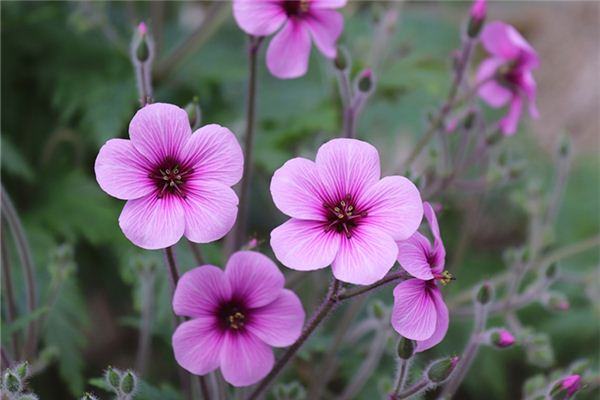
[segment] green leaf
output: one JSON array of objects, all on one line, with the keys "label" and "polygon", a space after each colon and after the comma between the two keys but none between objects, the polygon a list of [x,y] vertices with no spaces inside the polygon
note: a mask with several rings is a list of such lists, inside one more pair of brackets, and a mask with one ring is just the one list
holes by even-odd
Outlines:
[{"label": "green leaf", "polygon": [[47,313],[49,310],[49,306],[43,306],[36,309],[32,312],[22,316],[18,318],[10,324],[4,327],[3,331],[3,335],[7,336],[20,331],[26,328],[30,322],[36,320]]},{"label": "green leaf", "polygon": [[4,171],[17,178],[21,178],[30,184],[34,179],[34,172],[32,168],[5,133],[2,135],[1,158],[1,165]]}]

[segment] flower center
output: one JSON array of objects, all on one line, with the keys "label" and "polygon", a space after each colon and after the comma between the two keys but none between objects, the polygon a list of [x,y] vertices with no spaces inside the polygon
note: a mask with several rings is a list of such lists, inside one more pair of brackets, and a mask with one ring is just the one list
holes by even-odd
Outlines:
[{"label": "flower center", "polygon": [[446,270],[439,274],[434,274],[434,279],[439,280],[444,287],[452,281],[457,279],[447,270]]},{"label": "flower center", "polygon": [[183,167],[176,161],[172,160],[165,160],[155,171],[151,176],[154,181],[157,188],[159,190],[158,197],[161,198],[168,194],[173,194],[185,198],[186,196],[184,189],[185,178],[192,172],[192,169]]},{"label": "flower center", "polygon": [[333,229],[340,233],[344,233],[348,239],[351,238],[353,229],[357,227],[361,219],[369,214],[365,211],[356,210],[350,194],[347,194],[344,199],[333,205],[323,204],[327,212],[327,225],[324,230],[327,232]]},{"label": "flower center", "polygon": [[303,14],[307,12],[309,8],[309,0],[285,0],[283,3],[284,10],[288,16],[298,16]]},{"label": "flower center", "polygon": [[232,301],[221,306],[218,312],[218,317],[222,327],[226,330],[228,329],[236,331],[243,329],[245,325],[248,321],[248,313],[245,307],[244,307],[238,302]]}]

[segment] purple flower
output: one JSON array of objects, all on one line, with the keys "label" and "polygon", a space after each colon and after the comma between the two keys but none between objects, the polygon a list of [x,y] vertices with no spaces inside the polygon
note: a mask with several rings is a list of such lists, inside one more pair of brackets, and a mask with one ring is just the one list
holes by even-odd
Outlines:
[{"label": "purple flower", "polygon": [[470,10],[470,16],[474,19],[480,21],[486,18],[486,0],[474,0],[474,1]]},{"label": "purple flower", "polygon": [[271,73],[281,79],[300,77],[306,73],[311,49],[311,39],[322,54],[331,60],[336,57],[336,43],[343,30],[344,21],[342,15],[333,9],[343,7],[348,0],[234,0],[233,5],[234,16],[240,28],[250,35],[259,36],[266,36],[278,32],[271,42],[267,51],[267,66]]},{"label": "purple flower", "polygon": [[331,264],[334,276],[341,281],[357,284],[370,284],[380,279],[392,268],[397,256],[397,247],[394,241],[408,238],[416,231],[422,218],[423,210],[419,193],[414,184],[404,177],[391,176],[380,179],[380,165],[378,152],[371,144],[354,139],[334,139],[320,146],[315,162],[304,158],[291,159],[275,172],[271,182],[271,192],[276,206],[284,213],[292,218],[271,232],[271,245],[276,256],[287,267],[303,271],[321,269]]},{"label": "purple flower", "polygon": [[195,268],[183,274],[178,283],[173,298],[173,310],[178,315],[192,318],[179,325],[173,336],[172,341],[175,357],[179,365],[193,374],[204,375],[220,367],[225,380],[235,386],[245,386],[253,384],[265,377],[273,367],[274,358],[271,346],[282,347],[291,345],[300,335],[305,315],[301,302],[293,292],[284,288],[284,276],[270,259],[259,253],[251,251],[238,251],[231,256],[224,271],[214,266],[206,265]]},{"label": "purple flower", "polygon": [[424,212],[434,239],[433,246],[425,236],[417,232],[407,240],[398,242],[398,260],[403,269],[416,278],[407,280],[399,284],[394,290],[394,303],[391,319],[392,326],[400,335],[417,341],[417,352],[424,351],[438,344],[444,337],[447,331],[449,322],[449,314],[436,280],[446,284],[453,278],[448,272],[443,270],[445,262],[445,249],[440,234],[438,223],[430,203],[423,203]]},{"label": "purple flower", "polygon": [[577,374],[573,374],[565,377],[559,380],[554,386],[551,391],[550,395],[553,399],[556,398],[563,398],[568,399],[572,397],[580,388],[581,384],[581,376]]},{"label": "purple flower", "polygon": [[205,126],[192,133],[186,112],[177,106],[161,103],[144,106],[137,112],[131,121],[129,128],[130,139],[110,139],[100,150],[95,163],[96,179],[103,190],[112,196],[127,201],[119,218],[119,224],[125,236],[137,246],[148,249],[158,249],[173,245],[184,235],[192,241],[202,243],[210,242],[221,238],[230,230],[236,219],[238,198],[230,187],[239,181],[242,175],[243,161],[242,151],[236,138],[228,129],[215,124]]},{"label": "purple flower", "polygon": [[536,105],[536,84],[531,71],[539,66],[539,60],[536,52],[514,27],[499,21],[495,21],[486,25],[482,33],[482,41],[483,45],[490,55],[480,66],[477,75],[477,81],[481,86],[478,91],[478,95],[489,105],[494,108],[500,108],[510,103],[508,114],[500,120],[499,126],[505,135],[512,135],[516,130],[521,115],[524,98],[527,98],[529,105],[529,113],[534,118],[538,118],[538,111]]},{"label": "purple flower", "polygon": [[512,346],[515,342],[515,338],[512,333],[505,329],[500,329],[492,333],[491,338],[493,344],[499,348],[506,348]]}]

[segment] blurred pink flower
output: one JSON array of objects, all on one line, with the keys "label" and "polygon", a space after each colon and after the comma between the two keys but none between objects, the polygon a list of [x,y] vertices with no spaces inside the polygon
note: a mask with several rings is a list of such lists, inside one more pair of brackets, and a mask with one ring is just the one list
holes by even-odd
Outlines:
[{"label": "blurred pink flower", "polygon": [[173,307],[175,314],[192,318],[178,326],[173,336],[172,341],[175,357],[179,365],[193,374],[204,375],[220,367],[225,380],[235,386],[245,386],[254,384],[266,376],[273,367],[274,357],[271,347],[283,347],[291,345],[300,335],[305,316],[301,302],[295,293],[284,288],[284,277],[272,260],[259,253],[251,251],[238,251],[231,256],[224,271],[214,266],[206,265],[195,268],[183,274],[178,283],[173,298]]},{"label": "blurred pink flower", "polygon": [[140,22],[138,25],[137,30],[138,28],[138,33],[142,36],[147,34],[147,27],[145,23],[146,22]]},{"label": "blurred pink flower", "polygon": [[474,19],[480,21],[486,18],[486,0],[474,0],[474,1],[470,10],[470,16]]},{"label": "blurred pink flower", "polygon": [[138,111],[130,122],[129,131],[130,139],[110,139],[100,150],[95,163],[96,179],[103,190],[112,196],[127,201],[119,218],[119,224],[125,236],[137,246],[147,249],[158,249],[173,245],[184,235],[193,242],[205,243],[220,239],[230,230],[236,219],[238,199],[231,187],[241,179],[243,164],[243,155],[238,141],[228,129],[214,124],[205,126],[192,133],[186,111],[172,104],[156,103],[144,107]]},{"label": "blurred pink flower", "polygon": [[344,6],[348,0],[234,0],[233,5],[234,16],[240,28],[250,35],[259,36],[266,36],[278,32],[271,42],[267,51],[267,66],[271,73],[277,77],[283,79],[300,77],[306,73],[311,49],[311,38],[319,50],[326,58],[333,59],[336,55],[336,43],[343,30],[344,21],[342,15],[333,10]]},{"label": "blurred pink flower", "polygon": [[399,284],[394,290],[394,303],[391,319],[392,326],[402,336],[417,341],[417,353],[426,350],[438,344],[444,337],[448,329],[449,313],[436,282],[438,280],[445,284],[449,282],[452,278],[448,272],[443,270],[445,262],[445,249],[440,234],[438,222],[432,207],[426,201],[423,205],[424,213],[434,239],[433,246],[425,236],[418,232],[408,239],[398,242],[398,260],[403,269],[416,278],[407,280]]},{"label": "blurred pink flower", "polygon": [[494,108],[500,108],[510,103],[508,114],[500,120],[499,126],[505,135],[512,135],[516,130],[521,115],[524,98],[528,100],[530,116],[537,119],[539,115],[536,104],[536,84],[531,71],[539,66],[539,59],[536,52],[514,27],[499,21],[489,23],[485,26],[481,36],[483,45],[490,55],[480,66],[477,75],[477,81],[481,86],[478,91],[478,95],[489,105]]},{"label": "blurred pink flower", "polygon": [[565,377],[561,379],[558,385],[557,391],[561,390],[566,391],[567,399],[571,397],[579,390],[581,382],[581,375],[574,374]]},{"label": "blurred pink flower", "polygon": [[276,256],[286,267],[304,271],[324,268],[331,264],[334,276],[344,282],[367,285],[381,279],[393,266],[398,252],[395,240],[407,239],[416,231],[422,219],[423,209],[419,192],[413,183],[401,176],[390,176],[380,179],[380,164],[378,152],[371,144],[354,139],[334,139],[320,146],[315,162],[304,158],[291,159],[275,172],[271,182],[271,192],[276,206],[284,213],[292,218],[271,232],[271,245]]},{"label": "blurred pink flower", "polygon": [[515,339],[513,335],[508,330],[504,329],[500,329],[492,335],[493,344],[500,348],[506,348],[511,346],[515,343]]}]

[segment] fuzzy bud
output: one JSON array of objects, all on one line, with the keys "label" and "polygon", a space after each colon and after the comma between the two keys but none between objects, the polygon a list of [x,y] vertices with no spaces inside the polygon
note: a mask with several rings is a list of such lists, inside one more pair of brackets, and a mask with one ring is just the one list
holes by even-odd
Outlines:
[{"label": "fuzzy bud", "polygon": [[137,28],[138,33],[140,37],[140,41],[138,45],[136,50],[136,54],[137,60],[143,63],[149,59],[150,53],[149,47],[147,41],[147,36],[148,32],[146,24],[142,21]]},{"label": "fuzzy bud", "polygon": [[581,375],[570,375],[563,378],[555,384],[551,390],[550,394],[552,399],[569,399],[579,390],[581,382]]},{"label": "fuzzy bud", "polygon": [[535,335],[531,338],[528,346],[526,347],[527,361],[531,364],[539,367],[546,368],[552,365],[555,361],[554,352],[549,339],[548,335],[541,333]]},{"label": "fuzzy bud", "polygon": [[400,339],[398,343],[397,352],[399,358],[406,360],[410,359],[413,355],[416,347],[416,342],[413,340],[404,337],[400,337]]},{"label": "fuzzy bud", "polygon": [[32,393],[26,393],[28,394],[24,394],[18,397],[17,396],[17,400],[39,400],[39,397],[36,395]]},{"label": "fuzzy bud", "polygon": [[491,302],[492,299],[494,294],[494,290],[492,285],[488,282],[484,282],[480,287],[476,295],[476,301],[480,304],[485,305]]},{"label": "fuzzy bud", "polygon": [[459,357],[455,356],[438,360],[434,362],[430,366],[427,371],[427,377],[431,383],[439,384],[445,381],[450,375],[455,368],[459,360]]},{"label": "fuzzy bud", "polygon": [[85,393],[81,398],[80,400],[98,400],[98,398],[92,394],[90,393]]},{"label": "fuzzy bud", "polygon": [[558,266],[556,263],[552,263],[546,268],[545,273],[545,277],[550,280],[554,280],[557,277],[558,273]]},{"label": "fuzzy bud", "polygon": [[377,319],[382,319],[385,317],[386,313],[385,305],[379,300],[374,300],[370,305],[370,310],[372,315]]},{"label": "fuzzy bud", "polygon": [[523,386],[524,397],[529,397],[542,389],[546,386],[546,379],[543,374],[539,374],[532,377],[528,378],[525,382]]},{"label": "fuzzy bud", "polygon": [[472,109],[471,109],[464,118],[463,125],[466,130],[470,130],[473,126],[475,122],[477,114],[476,110]]},{"label": "fuzzy bud", "polygon": [[498,329],[500,330],[493,331],[490,336],[490,340],[492,344],[496,347],[501,349],[505,348],[510,347],[516,342],[515,338],[508,330],[504,329]]},{"label": "fuzzy bud", "polygon": [[371,69],[367,68],[360,73],[357,79],[357,86],[359,91],[363,93],[367,93],[371,91],[373,87],[373,73]]},{"label": "fuzzy bud", "polygon": [[196,95],[192,101],[185,106],[185,110],[188,116],[189,122],[193,131],[199,128],[201,124],[201,109],[199,103],[199,99]]},{"label": "fuzzy bud", "polygon": [[121,376],[120,371],[112,367],[108,367],[106,371],[105,372],[105,380],[111,388],[112,388],[116,391],[118,391],[120,386]]},{"label": "fuzzy bud", "polygon": [[336,52],[336,56],[334,60],[334,64],[337,69],[341,71],[345,71],[348,67],[349,63],[348,56],[346,49],[343,47],[338,47]]},{"label": "fuzzy bud", "polygon": [[549,293],[544,302],[545,306],[550,310],[555,311],[567,311],[570,307],[568,300],[562,293],[553,292]]},{"label": "fuzzy bud", "polygon": [[20,393],[23,388],[21,379],[12,371],[10,370],[5,373],[3,385],[6,390],[11,393]]},{"label": "fuzzy bud", "polygon": [[137,388],[137,378],[132,371],[128,370],[121,378],[120,387],[121,392],[126,395],[131,395],[135,393]]},{"label": "fuzzy bud", "polygon": [[486,16],[486,0],[475,0],[471,8],[470,13],[470,17],[467,30],[467,33],[470,38],[476,38],[479,34],[484,23]]},{"label": "fuzzy bud", "polygon": [[26,360],[16,367],[15,366],[14,371],[21,380],[22,380],[26,379],[29,375],[29,364]]}]

